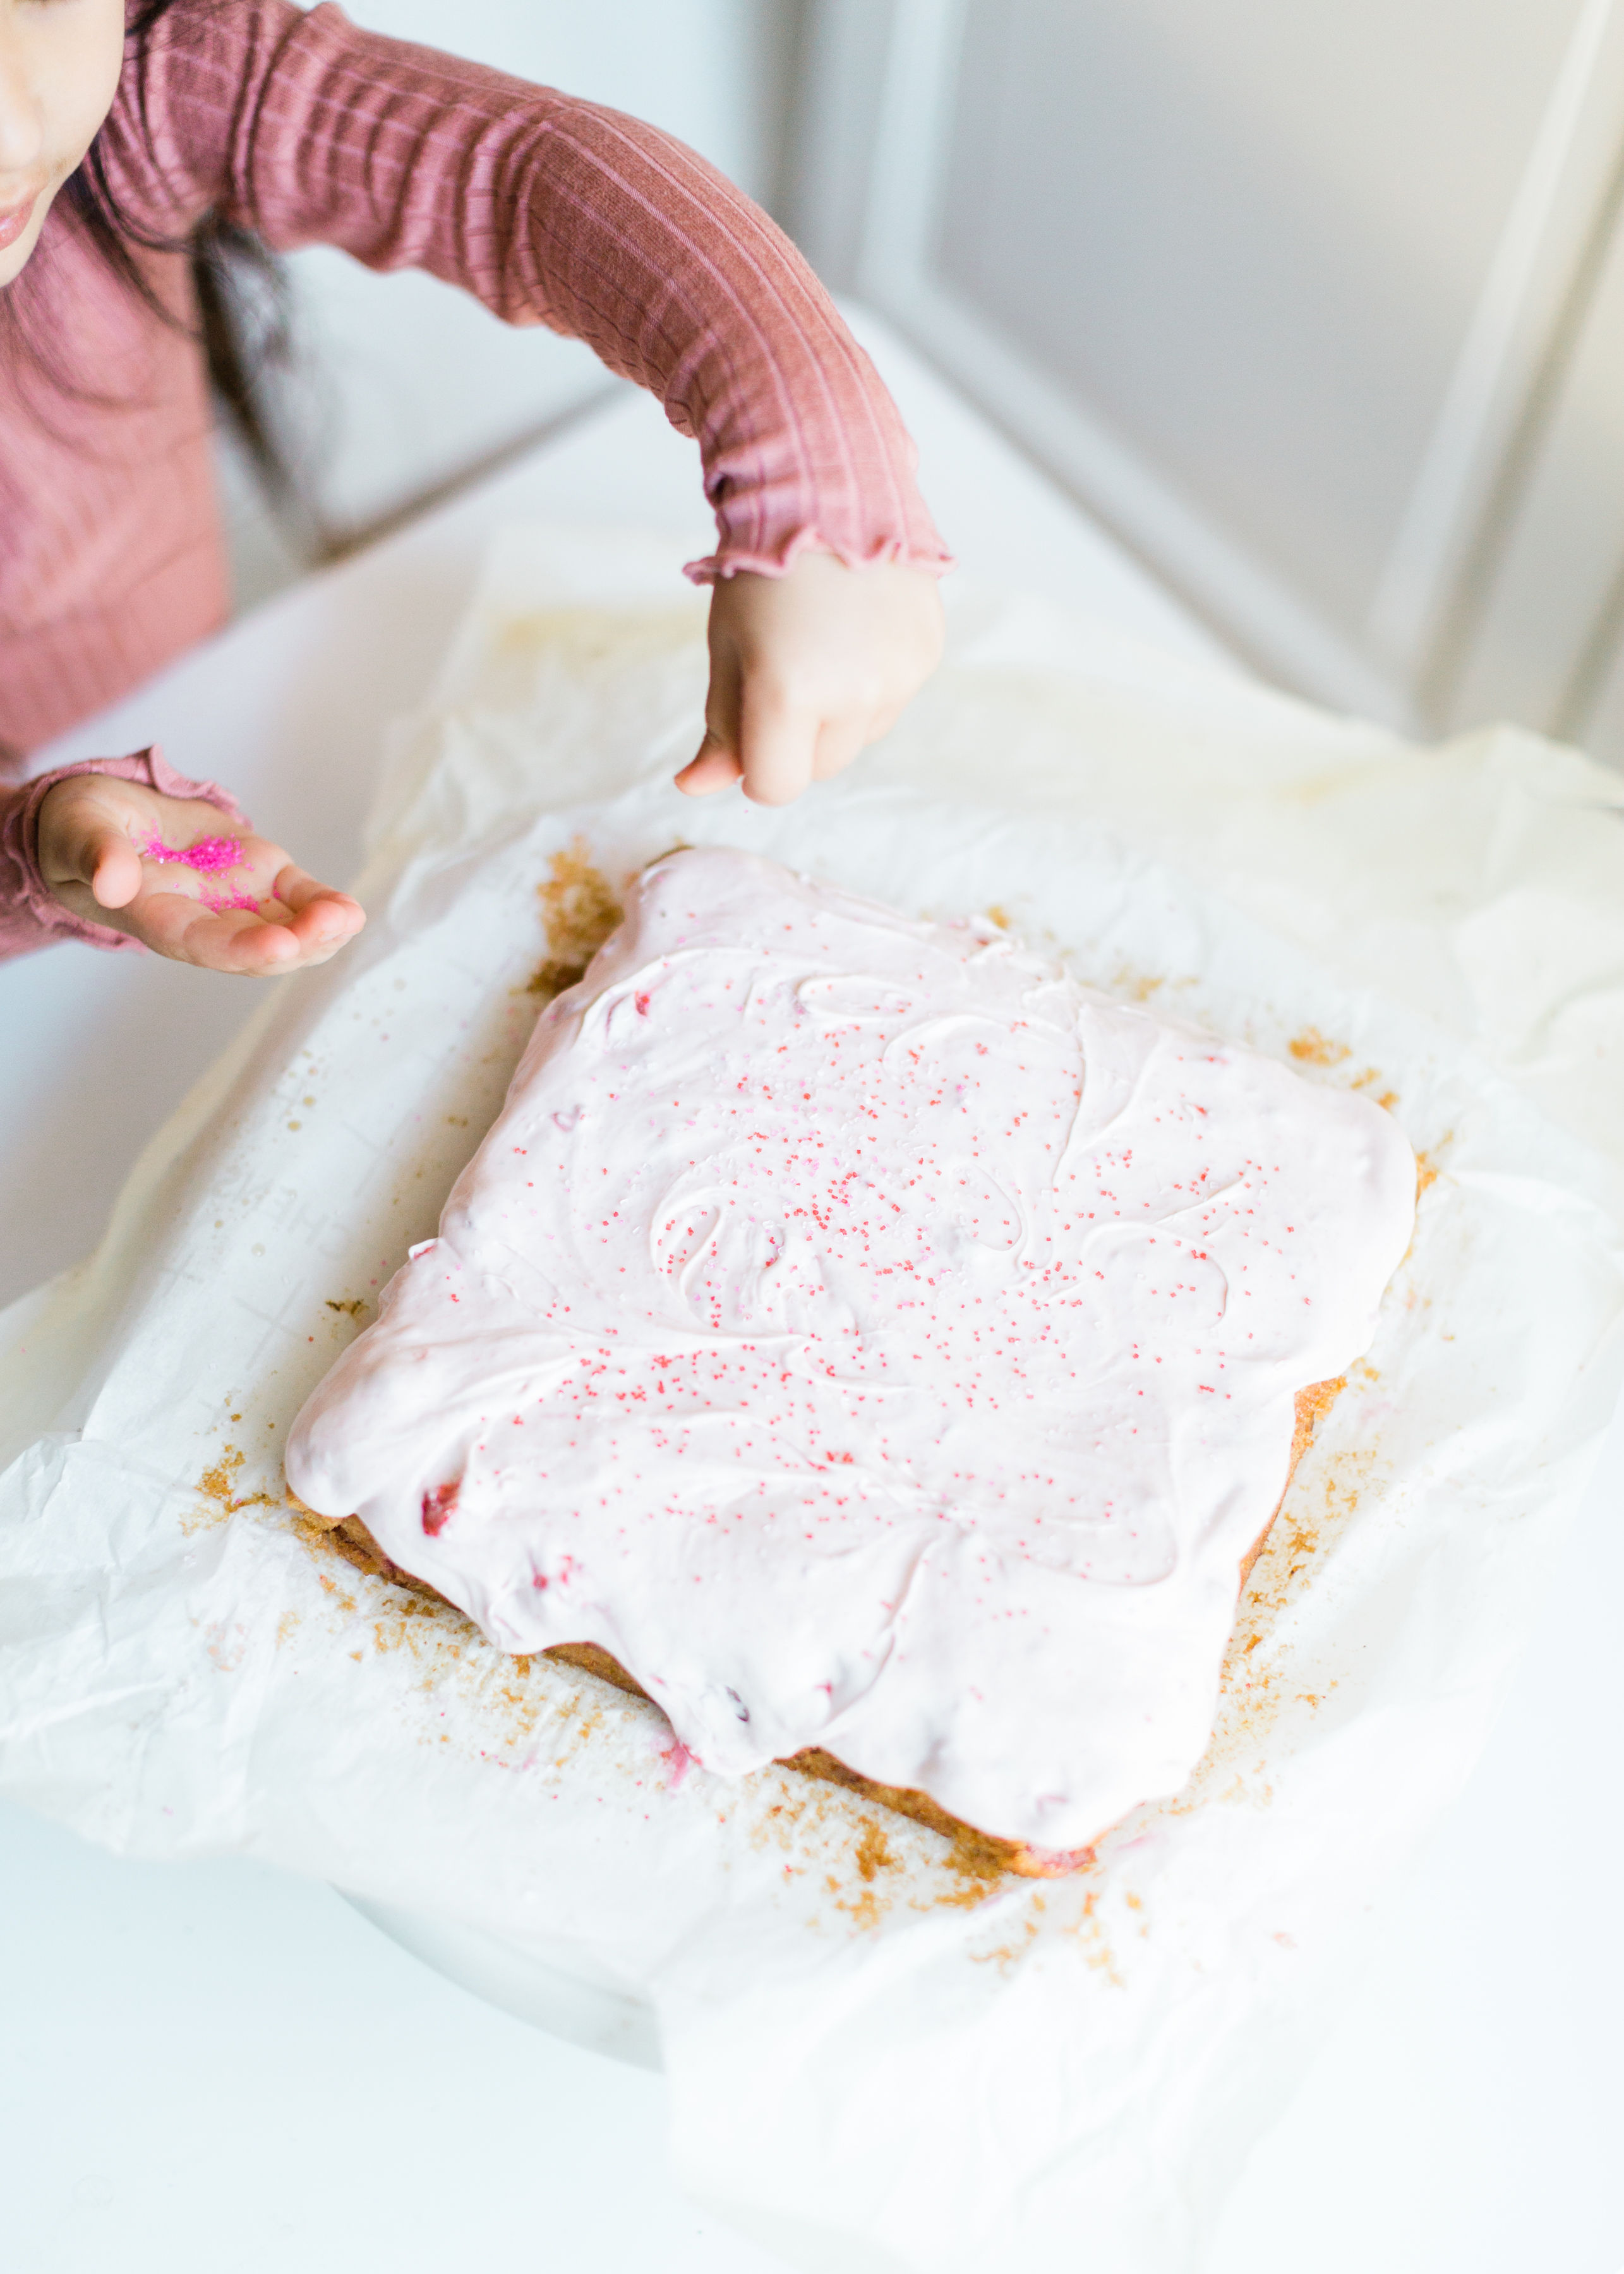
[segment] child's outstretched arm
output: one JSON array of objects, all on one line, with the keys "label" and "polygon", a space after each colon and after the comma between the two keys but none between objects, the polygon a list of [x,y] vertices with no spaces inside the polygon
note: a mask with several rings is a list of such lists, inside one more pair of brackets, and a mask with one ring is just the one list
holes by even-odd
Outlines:
[{"label": "child's outstretched arm", "polygon": [[377,269],[417,266],[469,289],[510,323],[545,325],[586,341],[611,368],[653,391],[678,430],[696,439],[719,542],[688,574],[713,584],[712,676],[705,743],[684,785],[696,792],[742,776],[749,794],[777,802],[839,767],[892,718],[935,663],[942,637],[935,579],[949,560],[914,483],[913,447],[891,397],[805,260],[762,210],[690,149],[641,121],[469,63],[357,29],[330,4],[304,13],[287,0],[177,0],[151,33],[139,85],[125,84],[105,134],[109,174],[128,206],[173,230],[210,207],[280,247],[331,242]]},{"label": "child's outstretched arm", "polygon": [[360,930],[365,919],[358,903],[319,884],[291,862],[281,847],[257,835],[218,787],[177,776],[154,749],[126,759],[67,768],[0,794],[0,958],[23,953],[68,936],[109,948],[147,947],[174,960],[244,976],[282,975],[325,960]]}]

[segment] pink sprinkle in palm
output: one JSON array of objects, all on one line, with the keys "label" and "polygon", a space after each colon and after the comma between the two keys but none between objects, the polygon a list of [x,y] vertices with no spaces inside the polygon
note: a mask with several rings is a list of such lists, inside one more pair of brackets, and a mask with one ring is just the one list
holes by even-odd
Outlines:
[{"label": "pink sprinkle in palm", "polygon": [[242,846],[239,839],[222,836],[205,838],[188,847],[177,848],[165,844],[155,830],[151,830],[138,848],[143,856],[156,862],[184,864],[202,874],[219,875],[242,864]]},{"label": "pink sprinkle in palm", "polygon": [[[207,837],[184,847],[172,847],[165,843],[155,830],[150,830],[137,848],[144,857],[158,862],[184,864],[202,876],[219,877],[243,865],[241,840],[224,836]],[[230,893],[205,890],[200,896],[204,904],[213,914],[238,909],[258,914],[260,903],[255,897],[240,890]]]}]

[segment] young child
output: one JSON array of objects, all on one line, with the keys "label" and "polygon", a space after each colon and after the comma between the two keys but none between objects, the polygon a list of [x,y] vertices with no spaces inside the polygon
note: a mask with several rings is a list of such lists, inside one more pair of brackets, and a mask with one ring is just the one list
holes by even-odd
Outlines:
[{"label": "young child", "polygon": [[[890,725],[940,655],[942,546],[914,482],[914,451],[887,393],[804,261],[762,211],[681,144],[630,117],[355,27],[331,4],[304,13],[286,0],[0,0],[0,759],[11,764],[223,621],[226,598],[209,456],[210,410],[188,248],[206,223],[247,230],[275,249],[330,242],[378,269],[416,265],[463,286],[512,323],[540,323],[586,340],[611,368],[654,391],[677,429],[697,439],[719,545],[688,573],[712,586],[706,734],[678,783],[695,794],[741,781],[748,796],[777,803],[838,771]],[[259,837],[216,785],[184,780],[149,751],[0,788],[0,956],[69,936],[247,974],[284,973],[327,958],[361,927],[362,911]]]}]

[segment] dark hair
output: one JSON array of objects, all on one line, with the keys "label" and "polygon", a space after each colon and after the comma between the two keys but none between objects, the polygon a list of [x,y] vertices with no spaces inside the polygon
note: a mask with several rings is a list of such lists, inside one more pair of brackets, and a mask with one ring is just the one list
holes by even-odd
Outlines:
[{"label": "dark hair", "polygon": [[[58,200],[106,267],[140,303],[169,328],[191,330],[161,299],[135,257],[136,249],[187,255],[197,312],[194,336],[203,350],[212,391],[271,494],[285,501],[296,491],[293,470],[277,430],[274,384],[292,360],[289,291],[284,270],[274,253],[255,235],[211,213],[186,237],[169,237],[147,230],[121,210],[108,176],[102,136],[99,132],[79,166],[64,184]],[[79,401],[106,400],[77,374],[62,372],[41,341],[23,331],[14,303],[5,306],[6,329],[51,382]],[[153,28],[177,0],[144,0],[126,25],[126,61],[138,57]]]}]

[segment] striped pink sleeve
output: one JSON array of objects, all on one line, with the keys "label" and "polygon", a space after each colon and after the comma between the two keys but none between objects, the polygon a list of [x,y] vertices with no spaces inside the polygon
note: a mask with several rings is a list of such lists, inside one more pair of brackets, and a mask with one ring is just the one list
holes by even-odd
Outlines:
[{"label": "striped pink sleeve", "polygon": [[219,784],[180,776],[155,746],[125,757],[87,761],[55,770],[14,787],[0,787],[0,961],[70,938],[106,949],[147,952],[140,943],[114,928],[80,920],[53,896],[41,874],[39,862],[40,812],[48,792],[60,781],[82,774],[95,773],[136,781],[170,797],[207,800],[238,824],[246,818]]},{"label": "striped pink sleeve", "polygon": [[805,260],[764,213],[705,162],[670,136],[614,111],[355,27],[330,4],[305,14],[282,0],[178,0],[154,31],[135,119],[156,158],[155,176],[126,140],[127,167],[177,207],[213,204],[281,248],[317,241],[340,245],[374,269],[419,267],[470,290],[511,323],[539,322],[587,342],[610,368],[656,393],[675,427],[699,440],[705,490],[718,516],[718,548],[688,571],[699,581],[746,568],[780,574],[802,548],[826,549],[850,565],[898,560],[938,571],[951,563],[914,483],[914,451],[891,397]]}]

